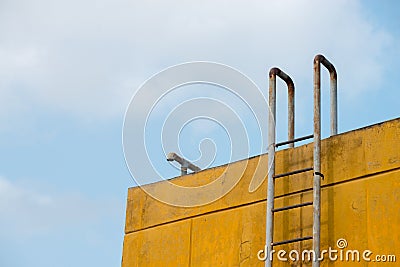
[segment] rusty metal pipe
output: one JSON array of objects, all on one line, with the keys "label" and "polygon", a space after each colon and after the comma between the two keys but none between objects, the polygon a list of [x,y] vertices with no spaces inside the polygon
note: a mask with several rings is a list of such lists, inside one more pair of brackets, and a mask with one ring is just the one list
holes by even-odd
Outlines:
[{"label": "rusty metal pipe", "polygon": [[[321,204],[321,180],[322,176],[321,167],[321,74],[321,64],[329,70],[331,83],[330,93],[331,99],[331,135],[337,135],[337,74],[333,65],[322,55],[317,55],[314,59],[314,151],[313,155],[314,159],[314,168],[313,191],[313,249],[318,258],[320,254],[320,224]],[[320,262],[315,258],[312,265],[314,267],[320,267]]]},{"label": "rusty metal pipe", "polygon": [[181,166],[181,175],[186,175],[187,173],[187,169],[189,169],[195,172],[202,170],[197,166],[193,164],[187,160],[181,157],[175,153],[171,152],[172,153],[168,153],[167,157],[167,161],[174,161],[178,162]]},{"label": "rusty metal pipe", "polygon": [[[295,87],[293,81],[286,73],[282,71],[278,68],[275,67],[270,69],[269,75],[270,79],[273,83],[272,90],[276,90],[276,76],[280,77],[287,84],[288,92],[288,141],[292,140],[294,139],[295,129],[295,125],[294,121],[295,115],[295,101],[294,97],[295,91]],[[294,143],[290,143],[289,146],[290,148],[294,147]],[[274,120],[276,119],[275,117]]]},{"label": "rusty metal pipe", "polygon": [[[278,68],[272,68],[269,73],[269,108],[270,108],[268,125],[268,179],[267,200],[266,223],[266,243],[264,252],[266,256],[272,251],[273,235],[273,228],[274,192],[275,161],[276,126],[275,122],[276,120],[276,76],[277,76],[284,80],[288,87],[288,140],[294,140],[294,84],[291,78],[285,73]],[[272,267],[272,259],[267,257],[265,264],[266,267]],[[294,148],[294,143],[290,143],[289,146]]]},{"label": "rusty metal pipe", "polygon": [[274,75],[272,71],[270,71],[269,88],[269,105],[270,113],[269,111],[268,132],[268,164],[267,197],[266,224],[266,240],[265,249],[264,253],[267,258],[265,262],[265,267],[272,267],[272,259],[268,257],[272,249],[273,237],[273,221],[274,199],[274,187],[275,165],[275,141],[276,135],[275,128],[276,106],[276,75]]},{"label": "rusty metal pipe", "polygon": [[[324,56],[320,54],[315,56],[314,61],[314,71],[316,67],[316,66],[321,64],[326,67],[330,74],[330,132],[331,136],[336,135],[338,131],[338,126],[337,128],[338,123],[337,108],[337,73],[335,68],[333,64],[327,60]],[[319,68],[319,73],[318,75],[320,80],[320,66]],[[320,81],[319,83],[319,91],[320,89]]]}]

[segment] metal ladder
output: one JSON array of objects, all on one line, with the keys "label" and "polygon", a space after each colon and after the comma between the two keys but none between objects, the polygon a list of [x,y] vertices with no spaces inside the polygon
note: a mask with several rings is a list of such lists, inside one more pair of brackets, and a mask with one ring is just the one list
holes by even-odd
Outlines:
[{"label": "metal ladder", "polygon": [[[266,267],[272,267],[272,256],[271,252],[273,247],[286,244],[313,239],[313,250],[316,256],[312,265],[314,267],[319,267],[321,263],[317,260],[320,255],[320,226],[321,196],[321,181],[324,177],[321,171],[321,113],[320,109],[321,105],[321,81],[320,74],[321,64],[329,70],[330,74],[331,125],[331,136],[337,134],[337,75],[334,67],[323,55],[317,55],[314,59],[314,134],[294,139],[294,84],[291,78],[285,73],[277,68],[272,68],[269,73],[269,106],[270,110],[269,115],[268,142],[268,178],[267,201],[266,226],[266,247],[265,251],[267,258],[265,262]],[[308,206],[313,205],[313,235],[275,242],[273,238],[274,226],[274,213],[283,211]],[[310,171],[313,171],[313,201],[296,204],[279,208],[274,208],[274,201],[275,197],[274,193],[275,179]],[[275,172],[275,152],[277,147],[287,145],[293,149],[295,141],[296,142],[314,138],[313,161],[313,167],[306,168],[276,175]],[[276,111],[276,75],[286,82],[288,89],[288,141],[276,143],[276,131],[275,127]]]}]

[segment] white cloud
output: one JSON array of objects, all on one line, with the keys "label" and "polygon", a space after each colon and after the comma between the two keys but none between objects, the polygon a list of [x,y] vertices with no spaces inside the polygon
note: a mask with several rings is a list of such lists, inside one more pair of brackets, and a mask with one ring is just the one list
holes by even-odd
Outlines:
[{"label": "white cloud", "polygon": [[[312,95],[312,59],[318,53],[324,53],[335,65],[339,74],[339,101],[361,101],[360,96],[377,89],[382,80],[385,69],[385,49],[393,44],[393,38],[389,33],[376,28],[366,16],[360,1],[350,0],[326,1],[309,0],[287,1],[216,1],[206,0],[201,2],[104,0],[94,1],[7,0],[1,2],[0,31],[0,118],[1,128],[17,126],[19,120],[33,128],[35,123],[28,120],[38,111],[67,114],[86,120],[103,120],[122,115],[134,91],[149,77],[166,67],[188,61],[204,60],[218,62],[233,66],[246,74],[266,92],[268,68],[276,65],[293,77],[296,84],[297,96],[296,124],[302,129],[309,126]],[[284,118],[278,117],[278,123],[286,124]],[[278,111],[285,110],[284,105],[278,105]]]},{"label": "white cloud", "polygon": [[40,192],[30,189],[27,183],[15,182],[0,176],[0,216],[2,219],[0,222],[0,236],[4,238],[14,239],[18,239],[19,237],[28,238],[40,236],[45,236],[56,233],[61,229],[68,231],[72,229],[83,228],[87,231],[97,224],[100,221],[119,217],[118,213],[122,208],[121,203],[111,199],[93,200],[81,195],[60,193],[46,193]]},{"label": "white cloud", "polygon": [[[280,66],[295,77],[300,84],[310,85],[312,56],[322,51],[337,64],[341,85],[346,88],[344,94],[357,95],[374,87],[382,77],[382,55],[390,36],[385,32],[376,30],[364,17],[359,2],[346,0],[326,2],[310,0],[290,1],[202,1],[197,3],[176,1],[128,1],[124,0],[85,2],[75,0],[56,3],[48,0],[34,1],[2,1],[0,25],[0,53],[2,57],[0,68],[2,104],[9,102],[18,103],[15,98],[22,99],[24,105],[43,106],[89,118],[111,117],[123,112],[131,94],[140,83],[163,67],[189,60],[213,60],[232,65],[242,70],[263,86],[268,68],[274,65]],[[21,107],[5,105],[7,109],[19,111]],[[17,89],[28,95],[28,99],[18,96]]]}]

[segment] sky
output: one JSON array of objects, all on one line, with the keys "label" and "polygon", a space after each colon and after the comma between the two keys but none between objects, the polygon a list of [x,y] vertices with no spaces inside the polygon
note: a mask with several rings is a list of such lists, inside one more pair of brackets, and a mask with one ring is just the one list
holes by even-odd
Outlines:
[{"label": "sky", "polygon": [[[203,168],[220,165],[231,161],[266,152],[264,127],[257,133],[257,123],[251,121],[255,114],[261,118],[260,124],[265,126],[264,112],[269,68],[277,66],[293,77],[296,87],[296,137],[312,133],[312,59],[317,54],[322,53],[334,64],[338,73],[339,133],[400,117],[400,75],[400,36],[399,1],[348,0],[328,1],[305,0],[291,1],[138,1],[118,0],[56,1],[0,0],[0,266],[10,267],[85,266],[119,266],[121,261],[127,189],[140,184],[178,176],[176,165],[165,162],[165,154],[174,149]],[[140,112],[125,122],[125,112],[132,100],[150,77],[171,66],[194,61],[218,62],[239,71],[258,85],[261,95],[251,93],[239,96],[256,105],[250,110],[232,95],[213,85],[188,85],[167,94],[151,115]],[[146,155],[139,155],[154,163],[158,178],[138,160],[130,163],[133,176],[126,165],[122,138],[124,123],[138,129],[131,134],[143,133],[143,118],[148,119],[143,138],[138,140],[146,147]],[[286,123],[284,82],[278,82],[277,139],[285,140]],[[329,81],[326,71],[322,75],[322,112],[323,136],[328,137]],[[193,119],[203,115],[210,117],[218,115],[218,121]],[[245,141],[236,135],[243,128],[249,136]],[[231,152],[242,145],[248,145],[236,154]],[[145,104],[149,95],[139,100]]]}]

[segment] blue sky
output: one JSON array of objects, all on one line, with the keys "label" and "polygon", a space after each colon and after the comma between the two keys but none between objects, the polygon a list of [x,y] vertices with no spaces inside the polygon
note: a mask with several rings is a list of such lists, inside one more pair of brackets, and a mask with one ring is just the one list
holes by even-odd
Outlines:
[{"label": "blue sky", "polygon": [[[400,36],[399,1],[348,0],[330,1],[202,1],[196,4],[176,1],[153,1],[101,0],[95,1],[1,0],[0,8],[0,266],[119,266],[121,259],[127,187],[136,186],[126,166],[122,146],[122,128],[125,111],[132,96],[147,78],[169,66],[195,60],[214,61],[232,66],[247,75],[263,90],[267,90],[267,71],[277,65],[294,79],[296,86],[296,136],[312,132],[312,58],[320,52],[335,64],[338,72],[339,106],[339,131],[343,132],[400,116],[400,75]],[[164,137],[169,143],[161,145],[159,130],[162,120],[156,117],[149,139],[149,151],[154,154],[160,146],[173,147],[178,141],[184,155],[194,160],[200,156],[198,145],[205,137],[215,140],[202,142],[200,147],[205,159],[199,161],[202,168],[225,163],[231,159],[224,131],[209,122],[194,124],[182,131],[182,140],[176,141],[176,132]],[[208,86],[201,95],[194,86],[173,99],[169,98],[159,110],[159,114],[169,114],[170,109],[186,99],[211,96],[236,106],[236,102],[222,93],[214,93]],[[278,93],[278,139],[283,140],[285,129],[285,94]],[[154,162],[163,162],[160,172],[167,178],[179,174],[177,170],[164,161],[164,156],[156,153]],[[323,77],[323,112],[324,135],[327,135],[327,73]],[[250,155],[256,154],[261,140],[250,140]],[[226,115],[226,124],[236,129],[230,117]],[[158,178],[146,177],[147,170],[140,170],[148,182]]]}]

